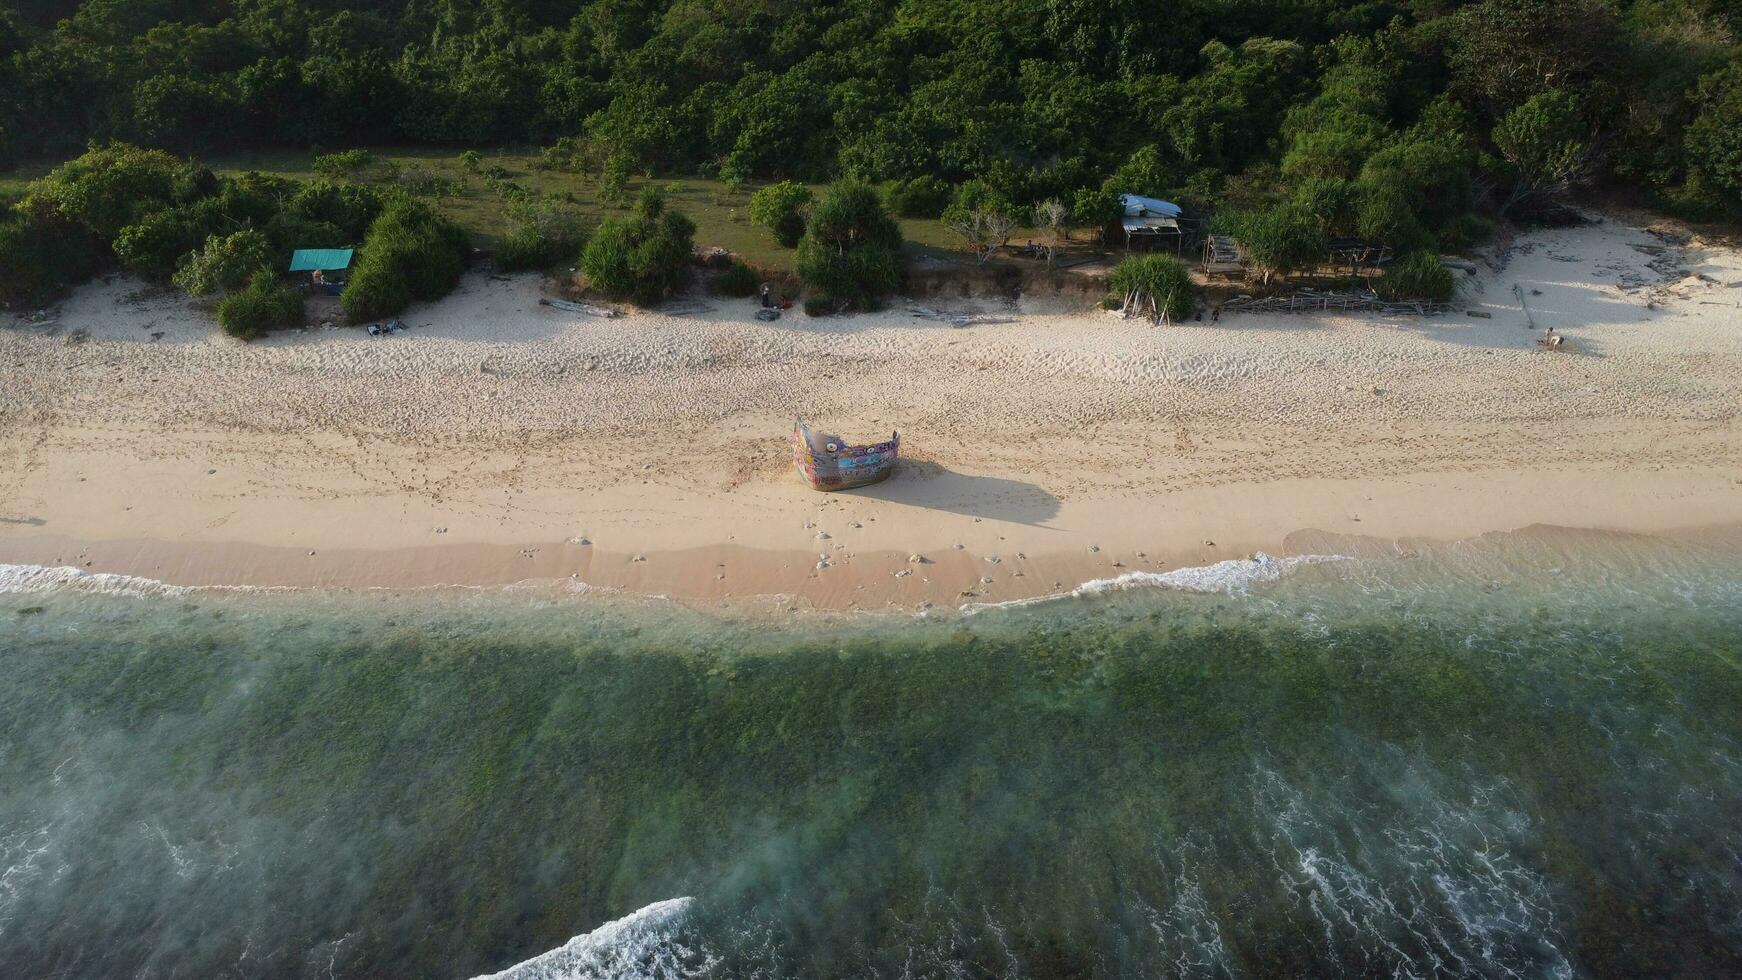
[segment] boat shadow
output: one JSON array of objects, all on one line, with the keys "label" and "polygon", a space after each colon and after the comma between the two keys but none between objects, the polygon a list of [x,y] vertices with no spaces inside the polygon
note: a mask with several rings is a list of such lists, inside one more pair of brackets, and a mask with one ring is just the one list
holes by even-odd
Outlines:
[{"label": "boat shadow", "polygon": [[912,507],[998,521],[1041,527],[1060,512],[1060,498],[1036,484],[1017,480],[957,473],[935,462],[903,458],[889,478],[879,483],[850,492],[856,495]]}]

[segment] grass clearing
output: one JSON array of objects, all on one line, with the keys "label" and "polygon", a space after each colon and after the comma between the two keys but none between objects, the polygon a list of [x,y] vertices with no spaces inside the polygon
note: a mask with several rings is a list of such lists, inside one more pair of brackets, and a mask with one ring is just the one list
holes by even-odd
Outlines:
[{"label": "grass clearing", "polygon": [[[718,180],[683,177],[632,177],[620,206],[604,200],[599,175],[538,168],[537,153],[485,152],[473,170],[460,160],[459,151],[421,148],[372,148],[374,163],[356,173],[358,181],[383,185],[417,172],[455,183],[453,194],[430,196],[430,203],[465,229],[475,247],[491,251],[510,228],[506,211],[511,187],[572,201],[593,228],[608,217],[626,214],[637,193],[646,186],[663,190],[669,207],[684,213],[697,225],[695,241],[698,248],[723,247],[754,267],[771,272],[792,273],[795,251],[778,245],[768,230],[750,223],[749,197],[766,184],[745,182],[735,190]],[[252,170],[305,180],[315,179],[314,154],[300,150],[245,152],[208,158],[208,165],[220,173],[233,174]],[[957,259],[966,258],[957,237],[936,219],[899,219],[907,252]],[[812,185],[819,194],[824,185]]]}]

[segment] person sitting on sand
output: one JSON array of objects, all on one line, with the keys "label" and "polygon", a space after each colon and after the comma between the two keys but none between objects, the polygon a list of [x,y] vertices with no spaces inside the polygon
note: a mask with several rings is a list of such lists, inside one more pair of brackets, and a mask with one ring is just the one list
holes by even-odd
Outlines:
[{"label": "person sitting on sand", "polygon": [[1538,343],[1551,350],[1557,350],[1561,348],[1564,339],[1562,335],[1557,334],[1552,326],[1546,329],[1544,337],[1540,338]]},{"label": "person sitting on sand", "polygon": [[312,272],[311,276],[313,283],[316,287],[321,287],[325,285],[325,281],[324,274],[322,270],[317,269]]}]

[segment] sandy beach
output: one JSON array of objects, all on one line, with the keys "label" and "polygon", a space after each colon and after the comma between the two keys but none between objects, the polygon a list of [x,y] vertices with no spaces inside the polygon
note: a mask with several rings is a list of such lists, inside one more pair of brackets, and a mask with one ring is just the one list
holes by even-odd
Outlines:
[{"label": "sandy beach", "polygon": [[[16,320],[0,333],[0,563],[141,576],[178,585],[406,588],[552,583],[565,590],[652,594],[705,604],[762,602],[835,609],[951,607],[1055,593],[1085,581],[1293,553],[1329,539],[1446,541],[1534,526],[1696,536],[1742,523],[1742,254],[1724,246],[1652,232],[1614,217],[1580,228],[1532,233],[1463,284],[1458,313],[1438,318],[1236,315],[1160,328],[1094,311],[1056,312],[1058,299],[1017,304],[1010,322],[957,327],[911,315],[902,301],[873,316],[756,322],[751,301],[712,300],[712,311],[682,317],[646,312],[606,321],[541,306],[542,280],[471,273],[453,297],[406,313],[407,333],[375,339],[356,329],[309,329],[246,345],[219,335],[208,311],[121,277],[79,289],[39,324]],[[794,476],[785,438],[795,414],[858,442],[902,432],[904,464],[889,482],[857,493],[815,494]],[[1544,352],[1526,322],[1521,293],[1537,325],[1564,333],[1569,351]]]}]

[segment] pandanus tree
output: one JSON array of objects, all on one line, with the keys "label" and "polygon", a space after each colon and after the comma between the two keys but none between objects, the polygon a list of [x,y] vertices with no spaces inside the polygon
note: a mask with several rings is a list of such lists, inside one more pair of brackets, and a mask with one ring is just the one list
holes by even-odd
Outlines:
[{"label": "pandanus tree", "polygon": [[872,308],[881,297],[898,287],[901,274],[900,249],[902,238],[899,226],[888,214],[877,192],[865,183],[850,180],[834,183],[813,207],[796,255],[797,273],[827,307],[837,310]]}]

